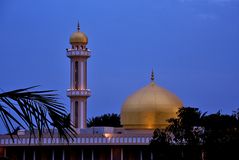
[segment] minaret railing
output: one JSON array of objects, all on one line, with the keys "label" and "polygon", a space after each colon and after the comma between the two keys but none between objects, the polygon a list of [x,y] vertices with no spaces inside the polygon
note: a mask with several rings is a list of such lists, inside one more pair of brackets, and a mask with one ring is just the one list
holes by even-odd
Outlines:
[{"label": "minaret railing", "polygon": [[67,55],[68,57],[75,56],[84,56],[89,57],[90,55],[90,51],[89,50],[85,50],[71,49],[67,49]]}]

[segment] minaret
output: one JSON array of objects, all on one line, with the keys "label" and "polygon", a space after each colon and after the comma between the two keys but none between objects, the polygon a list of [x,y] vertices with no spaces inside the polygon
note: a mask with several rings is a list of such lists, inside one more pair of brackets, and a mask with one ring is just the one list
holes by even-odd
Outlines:
[{"label": "minaret", "polygon": [[67,49],[67,55],[70,59],[70,89],[67,90],[67,95],[70,99],[70,105],[71,121],[77,130],[82,128],[86,128],[87,110],[87,99],[91,94],[90,90],[87,87],[87,60],[90,56],[90,50],[86,48],[87,42],[88,44],[88,39],[86,35],[82,32],[80,31],[80,27],[79,22],[77,26],[77,31],[75,32],[71,35],[70,40],[71,48]]}]

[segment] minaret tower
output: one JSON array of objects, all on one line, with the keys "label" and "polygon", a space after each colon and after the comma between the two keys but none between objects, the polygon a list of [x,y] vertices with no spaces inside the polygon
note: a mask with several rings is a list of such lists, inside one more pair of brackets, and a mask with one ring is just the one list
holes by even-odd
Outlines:
[{"label": "minaret tower", "polygon": [[67,95],[70,99],[70,105],[71,121],[77,130],[82,128],[86,128],[87,110],[87,99],[91,94],[90,90],[87,87],[87,60],[90,56],[90,50],[86,48],[87,42],[88,44],[88,39],[86,35],[82,32],[80,30],[80,26],[78,21],[77,31],[75,32],[71,35],[70,40],[71,48],[67,49],[67,55],[70,59],[70,89],[67,90]]}]

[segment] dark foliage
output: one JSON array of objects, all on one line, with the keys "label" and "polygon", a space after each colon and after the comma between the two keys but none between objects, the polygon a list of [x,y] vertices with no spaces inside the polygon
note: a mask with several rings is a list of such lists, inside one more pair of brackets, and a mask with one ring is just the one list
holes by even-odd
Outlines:
[{"label": "dark foliage", "polygon": [[17,135],[18,131],[21,129],[19,125],[18,127],[15,127],[13,131],[7,134],[12,135]]},{"label": "dark foliage", "polygon": [[161,130],[157,128],[157,129],[154,130],[152,139],[150,143],[152,145],[161,145],[165,146],[170,144],[167,138],[166,133],[161,131]]},{"label": "dark foliage", "polygon": [[159,129],[155,129],[152,139],[150,143],[150,148],[153,154],[153,159],[158,160],[201,160],[201,146],[197,145],[174,145],[170,144],[170,140],[166,132]]},{"label": "dark foliage", "polygon": [[11,137],[16,134],[18,127],[29,130],[31,138],[32,134],[35,137],[41,138],[45,132],[49,132],[52,137],[53,135],[53,129],[56,128],[60,136],[68,140],[68,138],[74,136],[75,132],[70,122],[70,117],[67,113],[64,106],[58,102],[57,95],[53,90],[37,91],[29,91],[36,87],[32,87],[28,88],[20,89],[7,92],[0,93],[0,117],[4,125]]},{"label": "dark foliage", "polygon": [[112,113],[113,114],[105,114],[100,116],[94,117],[90,119],[87,120],[87,125],[88,127],[103,126],[117,127],[121,127],[122,125],[120,123],[120,115]]},{"label": "dark foliage", "polygon": [[[153,137],[151,142],[152,150],[156,156],[165,155],[163,156],[165,157],[160,159],[193,159],[191,160],[202,159],[203,156],[205,160],[211,160],[218,159],[216,160],[234,159],[238,157],[239,137],[239,109],[231,115],[223,114],[219,112],[212,114],[206,115],[206,113],[202,114],[201,113],[198,108],[184,107],[179,109],[177,118],[169,119],[170,124],[167,129],[165,133],[157,129],[154,132]],[[177,144],[166,145],[164,139],[169,139],[163,137],[169,132],[175,136],[173,140]],[[167,151],[161,150],[162,146],[169,149]],[[177,157],[172,157],[171,152],[177,155]]]},{"label": "dark foliage", "polygon": [[177,118],[172,118],[167,121],[170,123],[166,130],[173,133],[175,137],[175,141],[180,144],[184,143],[185,140],[189,145],[199,144],[200,142],[200,138],[202,138],[200,134],[196,132],[193,132],[194,127],[202,126],[201,125],[201,120],[205,115],[207,113],[201,114],[201,113],[198,108],[186,107],[182,107],[181,109],[180,107],[177,113]]}]

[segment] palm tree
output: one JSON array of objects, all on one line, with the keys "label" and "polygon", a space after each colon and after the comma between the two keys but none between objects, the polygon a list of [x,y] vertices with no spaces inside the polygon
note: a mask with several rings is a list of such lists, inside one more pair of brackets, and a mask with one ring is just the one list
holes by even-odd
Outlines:
[{"label": "palm tree", "polygon": [[13,138],[13,133],[19,126],[24,129],[28,129],[30,133],[30,138],[32,135],[35,137],[41,138],[46,132],[50,133],[50,136],[53,137],[54,129],[57,129],[59,136],[64,138],[68,141],[69,136],[71,138],[75,135],[75,131],[70,121],[70,115],[66,112],[65,108],[62,103],[58,102],[57,93],[56,95],[54,90],[32,91],[36,86],[32,87],[14,90],[8,92],[4,92],[0,93],[0,117],[4,126],[7,130],[10,136]]}]

